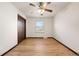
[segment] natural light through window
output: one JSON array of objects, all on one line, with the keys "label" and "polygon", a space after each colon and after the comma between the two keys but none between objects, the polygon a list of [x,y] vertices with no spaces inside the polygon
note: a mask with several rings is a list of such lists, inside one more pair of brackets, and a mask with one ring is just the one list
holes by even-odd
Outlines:
[{"label": "natural light through window", "polygon": [[44,27],[44,22],[39,20],[40,21],[36,21],[36,31],[40,32],[43,31]]},{"label": "natural light through window", "polygon": [[37,27],[40,28],[38,27],[42,28],[44,24],[43,25],[43,21],[37,21],[36,23],[36,27]]}]

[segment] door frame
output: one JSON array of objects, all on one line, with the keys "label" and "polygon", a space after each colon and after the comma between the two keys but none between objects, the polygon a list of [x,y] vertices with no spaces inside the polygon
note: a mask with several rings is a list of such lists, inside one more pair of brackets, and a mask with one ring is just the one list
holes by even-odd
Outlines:
[{"label": "door frame", "polygon": [[[21,42],[25,39],[26,39],[26,19],[20,15],[18,13],[17,18],[17,37],[18,35],[18,24],[19,16],[23,21],[24,19],[24,38]],[[18,40],[18,45],[20,42],[19,41],[19,37]]]}]

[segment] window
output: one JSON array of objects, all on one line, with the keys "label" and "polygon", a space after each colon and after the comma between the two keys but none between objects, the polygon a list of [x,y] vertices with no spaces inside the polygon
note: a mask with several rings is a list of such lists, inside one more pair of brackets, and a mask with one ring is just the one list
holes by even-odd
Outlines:
[{"label": "window", "polygon": [[37,21],[36,22],[36,32],[43,32],[44,28],[44,22],[39,20]]}]

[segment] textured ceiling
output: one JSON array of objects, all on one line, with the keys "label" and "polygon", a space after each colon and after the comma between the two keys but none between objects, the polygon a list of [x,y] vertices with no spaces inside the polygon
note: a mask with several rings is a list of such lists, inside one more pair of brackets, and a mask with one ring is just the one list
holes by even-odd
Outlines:
[{"label": "textured ceiling", "polygon": [[[51,2],[51,4],[47,5],[46,9],[47,8],[53,10],[53,12],[52,13],[48,12],[43,12],[45,13],[41,16],[39,12],[37,11],[40,10],[36,7],[30,6],[29,3],[31,2],[13,2],[12,4],[23,13],[28,17],[52,17],[66,7],[69,3],[67,2]],[[33,2],[33,4],[38,5],[38,2]]]}]

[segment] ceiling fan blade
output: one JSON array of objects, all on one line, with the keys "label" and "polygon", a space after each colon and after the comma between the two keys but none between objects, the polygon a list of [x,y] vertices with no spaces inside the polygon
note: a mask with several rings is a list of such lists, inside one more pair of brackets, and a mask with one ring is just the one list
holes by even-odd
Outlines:
[{"label": "ceiling fan blade", "polygon": [[28,5],[35,7],[37,7],[33,4],[31,3]]},{"label": "ceiling fan blade", "polygon": [[53,12],[53,10],[48,9],[44,9],[46,10],[44,11]]}]

